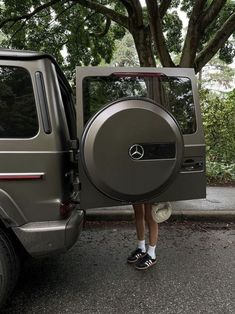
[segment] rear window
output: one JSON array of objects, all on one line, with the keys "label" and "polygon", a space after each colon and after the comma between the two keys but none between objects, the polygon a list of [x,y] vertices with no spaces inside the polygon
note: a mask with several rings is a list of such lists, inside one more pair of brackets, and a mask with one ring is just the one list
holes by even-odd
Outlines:
[{"label": "rear window", "polygon": [[180,126],[183,134],[193,134],[196,130],[196,125],[195,110],[193,98],[191,82],[189,78],[183,77],[175,77],[162,75],[150,77],[146,76],[122,77],[118,75],[112,75],[110,76],[95,76],[83,78],[83,89],[84,119],[86,122],[98,111],[103,107],[112,102],[124,97],[139,97],[150,98],[164,107],[173,114]]},{"label": "rear window", "polygon": [[29,138],[35,136],[38,131],[38,122],[35,101],[31,79],[30,75],[26,69],[19,67],[0,66],[0,71],[0,138]]}]

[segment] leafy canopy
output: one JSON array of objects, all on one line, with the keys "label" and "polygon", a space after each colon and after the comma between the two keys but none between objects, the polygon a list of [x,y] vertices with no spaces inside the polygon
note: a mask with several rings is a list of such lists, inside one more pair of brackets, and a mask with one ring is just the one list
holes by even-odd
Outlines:
[{"label": "leafy canopy", "polygon": [[[1,45],[5,47],[46,51],[54,55],[63,66],[65,70],[71,71],[77,65],[97,65],[103,60],[109,64],[115,49],[115,40],[121,39],[127,31],[132,35],[139,60],[140,66],[155,66],[158,58],[163,66],[169,66],[194,67],[198,73],[219,50],[219,57],[227,63],[231,63],[235,55],[234,39],[235,31],[235,13],[234,0],[146,0],[146,6],[141,6],[140,0],[20,0],[1,0],[0,5],[1,9],[0,18],[0,27],[2,32]],[[188,27],[184,29],[180,10],[188,16]],[[177,64],[173,60],[175,54],[181,54]]]}]

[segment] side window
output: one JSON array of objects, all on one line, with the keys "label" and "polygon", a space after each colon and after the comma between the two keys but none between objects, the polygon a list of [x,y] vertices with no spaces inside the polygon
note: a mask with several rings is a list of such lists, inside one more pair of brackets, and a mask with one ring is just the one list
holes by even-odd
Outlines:
[{"label": "side window", "polygon": [[32,83],[30,75],[25,68],[15,67],[1,66],[0,71],[0,138],[30,138],[36,135],[39,127],[38,123],[36,107]]}]

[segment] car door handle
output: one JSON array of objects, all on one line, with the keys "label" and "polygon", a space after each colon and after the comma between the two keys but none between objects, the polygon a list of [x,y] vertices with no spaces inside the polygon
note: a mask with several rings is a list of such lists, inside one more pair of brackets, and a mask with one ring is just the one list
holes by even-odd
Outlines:
[{"label": "car door handle", "polygon": [[195,159],[186,159],[183,161],[182,168],[183,171],[199,171],[203,170],[204,166],[204,163],[202,159],[201,158],[197,158]]}]

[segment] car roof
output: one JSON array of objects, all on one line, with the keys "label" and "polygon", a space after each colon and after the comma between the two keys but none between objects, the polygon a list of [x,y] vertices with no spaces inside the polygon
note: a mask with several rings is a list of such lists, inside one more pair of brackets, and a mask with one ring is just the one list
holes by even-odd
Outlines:
[{"label": "car roof", "polygon": [[57,73],[59,77],[69,90],[71,91],[71,87],[63,72],[53,56],[49,54],[43,52],[39,52],[27,50],[22,50],[12,49],[0,48],[0,60],[27,60],[25,61],[44,59],[49,59],[55,66]]}]

